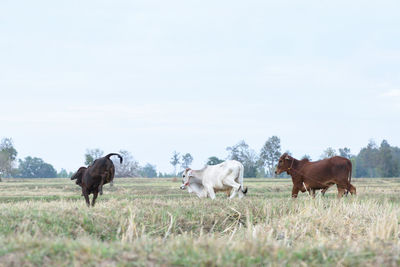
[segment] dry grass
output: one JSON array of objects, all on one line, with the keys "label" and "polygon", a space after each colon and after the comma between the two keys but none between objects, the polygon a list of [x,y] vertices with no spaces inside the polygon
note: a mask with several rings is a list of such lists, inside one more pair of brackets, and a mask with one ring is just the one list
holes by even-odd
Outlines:
[{"label": "dry grass", "polygon": [[290,199],[291,180],[262,179],[248,179],[249,194],[243,201],[226,199],[223,193],[217,195],[217,200],[201,199],[179,190],[179,182],[166,179],[117,179],[114,187],[106,187],[104,195],[99,197],[96,207],[87,209],[77,187],[68,179],[31,179],[27,180],[7,180],[0,184],[0,266],[42,265],[67,266],[95,265],[114,266],[137,265],[141,266],[162,265],[234,266],[265,265],[275,266],[288,265],[334,266],[375,265],[400,265],[400,242],[399,233],[400,205],[400,179],[361,179],[353,181],[359,193],[358,197],[349,197],[338,201],[335,197],[336,190],[332,187],[325,198],[312,199],[304,193],[297,201]]}]

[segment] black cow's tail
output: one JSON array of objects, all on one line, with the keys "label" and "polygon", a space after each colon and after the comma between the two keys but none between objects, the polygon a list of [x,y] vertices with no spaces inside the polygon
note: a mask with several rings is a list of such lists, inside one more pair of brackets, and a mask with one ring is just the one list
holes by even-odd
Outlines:
[{"label": "black cow's tail", "polygon": [[111,156],[118,156],[120,160],[120,163],[124,162],[123,161],[123,159],[121,155],[117,153],[111,153],[107,155],[106,154],[105,158],[110,159]]}]

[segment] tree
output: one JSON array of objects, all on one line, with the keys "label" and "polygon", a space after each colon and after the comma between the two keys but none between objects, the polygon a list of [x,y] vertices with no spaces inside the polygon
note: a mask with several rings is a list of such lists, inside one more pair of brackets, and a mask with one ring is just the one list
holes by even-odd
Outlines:
[{"label": "tree", "polygon": [[311,161],[312,160],[310,156],[306,154],[304,155],[303,156],[301,159],[303,160],[306,159],[309,161]]},{"label": "tree", "polygon": [[217,158],[219,157],[211,156],[213,157],[209,157],[206,164],[209,165],[216,165],[221,163],[225,161],[224,160]]},{"label": "tree", "polygon": [[71,177],[67,174],[69,173],[64,169],[62,168],[58,174],[57,175],[58,178],[64,178]]},{"label": "tree", "polygon": [[121,164],[119,158],[115,158],[115,157],[112,158],[115,168],[115,177],[136,177],[140,175],[140,168],[139,164],[134,158],[131,153],[126,150],[120,150],[119,153],[123,158],[123,162]]},{"label": "tree", "polygon": [[336,152],[335,149],[334,149],[330,147],[328,147],[323,153],[321,156],[321,159],[324,159],[329,158],[335,156],[336,156]]},{"label": "tree", "polygon": [[395,159],[392,153],[392,149],[388,142],[384,139],[381,143],[379,150],[379,163],[378,170],[381,177],[394,177],[398,175],[399,168],[400,168],[398,160]]},{"label": "tree", "polygon": [[244,167],[244,177],[256,177],[259,166],[258,163],[258,159],[254,150],[250,149],[248,145],[243,140],[231,147],[227,147],[226,150],[229,152],[228,159],[232,160],[236,160],[242,163]]},{"label": "tree", "polygon": [[87,165],[91,165],[94,161],[95,160],[102,157],[104,153],[103,151],[97,148],[95,149],[87,149],[85,155],[85,164]]},{"label": "tree", "polygon": [[33,157],[33,158],[29,156],[22,160],[20,158],[19,163],[18,172],[18,176],[22,178],[53,178],[57,177],[57,173],[53,166],[43,161],[41,158]]},{"label": "tree", "polygon": [[344,158],[350,159],[352,156],[349,148],[345,147],[343,148],[339,148],[339,155],[342,157],[346,157]]},{"label": "tree", "polygon": [[378,175],[379,150],[376,144],[373,140],[370,140],[367,146],[367,147],[361,149],[359,153],[356,158],[356,167],[355,176],[358,177],[377,177]]},{"label": "tree", "polygon": [[152,165],[148,163],[142,168],[141,169],[141,175],[142,177],[153,178],[157,177],[157,175],[156,166]]},{"label": "tree", "polygon": [[181,164],[180,163],[180,154],[175,151],[174,151],[170,161],[171,164],[174,168],[174,174],[177,175],[177,165]]},{"label": "tree", "polygon": [[15,148],[14,147],[13,142],[11,138],[3,138],[0,143],[0,182],[2,176],[10,176],[12,173],[13,168],[15,160],[16,160],[17,152]]},{"label": "tree", "polygon": [[277,162],[278,162],[281,155],[281,151],[280,140],[277,136],[271,136],[266,142],[262,148],[260,154],[260,162],[262,166],[267,168],[267,173],[271,178],[274,174],[274,172]]},{"label": "tree", "polygon": [[190,166],[193,160],[193,158],[190,153],[186,153],[185,155],[182,155],[181,160],[182,163],[181,164],[182,168],[186,169],[187,168]]}]

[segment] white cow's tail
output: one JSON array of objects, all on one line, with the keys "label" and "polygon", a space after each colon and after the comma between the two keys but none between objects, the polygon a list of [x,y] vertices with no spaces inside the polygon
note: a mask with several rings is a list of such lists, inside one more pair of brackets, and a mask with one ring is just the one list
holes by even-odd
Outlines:
[{"label": "white cow's tail", "polygon": [[240,166],[239,181],[240,185],[241,185],[239,189],[244,195],[248,192],[248,188],[246,188],[248,187],[244,188],[243,183],[244,173],[244,169],[243,165]]}]

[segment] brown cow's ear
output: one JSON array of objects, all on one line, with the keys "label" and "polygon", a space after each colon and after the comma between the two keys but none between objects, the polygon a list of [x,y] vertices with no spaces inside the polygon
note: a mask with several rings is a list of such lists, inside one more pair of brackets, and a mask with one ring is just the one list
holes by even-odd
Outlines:
[{"label": "brown cow's ear", "polygon": [[284,158],[288,160],[290,159],[288,155]]}]

